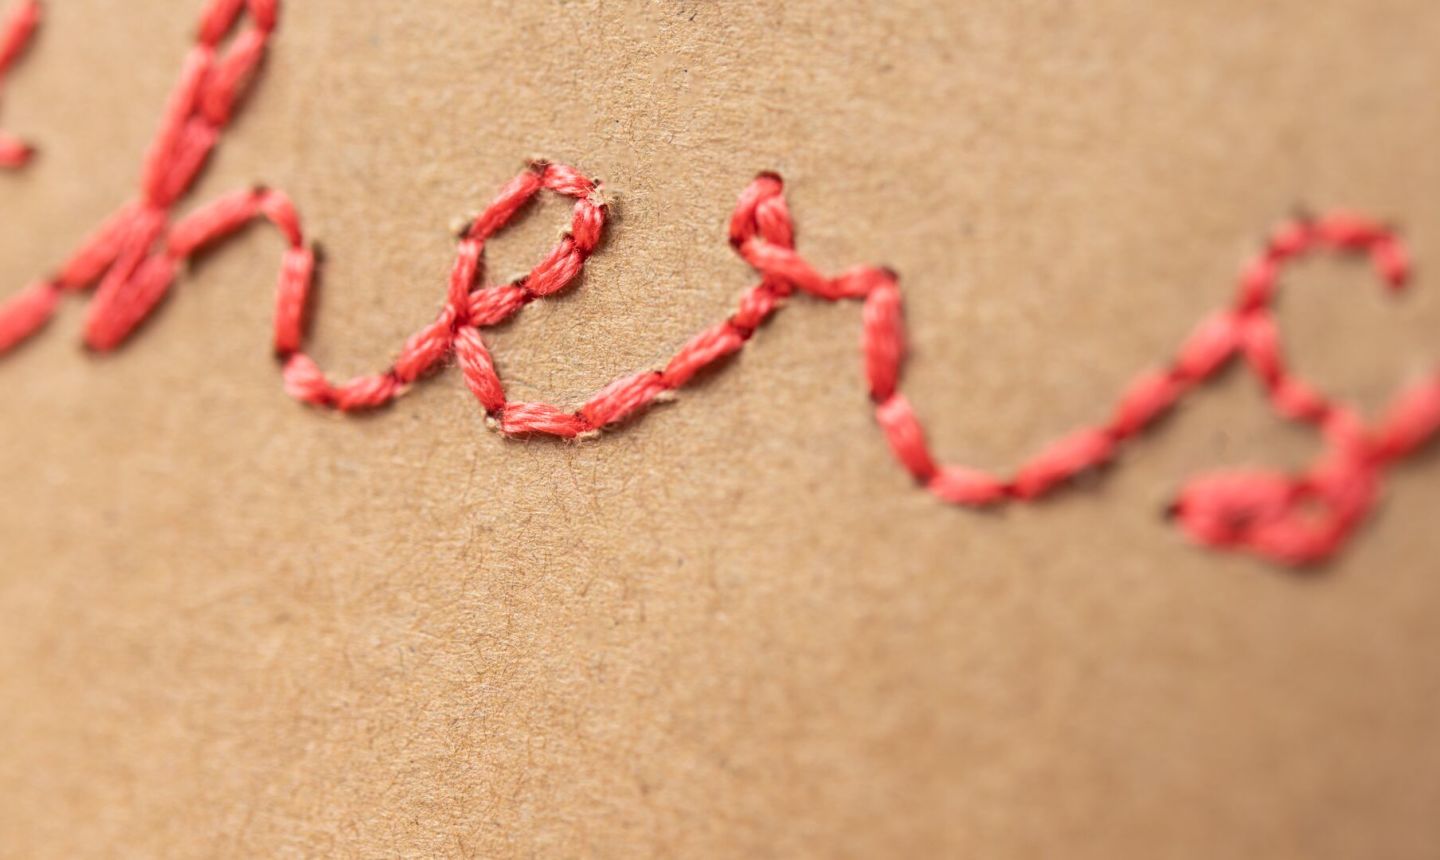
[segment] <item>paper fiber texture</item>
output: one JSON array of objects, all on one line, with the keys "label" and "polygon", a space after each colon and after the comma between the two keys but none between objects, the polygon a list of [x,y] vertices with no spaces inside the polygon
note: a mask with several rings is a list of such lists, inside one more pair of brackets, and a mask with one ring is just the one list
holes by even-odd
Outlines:
[{"label": "paper fiber texture", "polygon": [[[83,303],[73,300],[40,339],[0,362],[0,856],[1041,857],[1424,857],[1433,851],[1440,786],[1438,462],[1422,456],[1390,476],[1382,508],[1338,561],[1308,576],[1186,545],[1163,512],[1185,478],[1226,465],[1300,466],[1318,450],[1314,436],[1272,418],[1251,376],[1232,372],[1097,477],[1040,505],[982,514],[942,506],[893,464],[862,388],[858,306],[797,298],[727,367],[630,426],[588,444],[507,441],[494,434],[453,368],[377,415],[340,419],[287,399],[267,347],[278,239],[261,228],[203,258],[133,343],[104,358],[79,348]],[[1436,362],[1440,305],[1427,263],[1440,260],[1440,8],[1421,0],[1188,4],[1012,2],[781,4],[290,0],[256,87],[188,206],[257,181],[290,193],[327,258],[309,349],[336,374],[377,371],[441,303],[457,224],[536,154],[568,162],[604,180],[615,206],[608,239],[575,290],[535,304],[488,339],[516,398],[574,404],[617,375],[657,365],[700,328],[724,318],[753,275],[725,242],[734,197],[759,170],[785,176],[802,252],[829,270],[873,262],[900,272],[913,344],[904,384],[942,457],[1001,469],[1075,426],[1102,418],[1131,376],[1168,356],[1200,317],[1229,300],[1236,268],[1275,223],[1298,209],[1358,208],[1398,225],[1421,263],[1414,294],[1387,300],[1361,265],[1315,261],[1287,275],[1281,320],[1298,368],[1372,409]],[[22,173],[1,175],[0,279],[12,290],[52,268],[87,229],[133,193],[144,149],[192,36],[199,0],[53,0],[41,36],[6,85],[0,125],[38,143],[42,156]],[[495,279],[528,270],[566,221],[553,200],[490,245]]]}]

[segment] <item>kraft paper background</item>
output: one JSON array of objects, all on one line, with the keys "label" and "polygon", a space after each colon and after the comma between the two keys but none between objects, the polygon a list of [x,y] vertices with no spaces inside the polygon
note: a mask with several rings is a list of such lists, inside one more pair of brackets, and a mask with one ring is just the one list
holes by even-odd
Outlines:
[{"label": "kraft paper background", "polygon": [[[80,302],[0,368],[0,849],[4,857],[1428,857],[1436,850],[1440,796],[1440,461],[1426,455],[1395,472],[1378,514],[1338,562],[1309,577],[1188,546],[1161,514],[1185,476],[1229,465],[1299,466],[1316,451],[1313,437],[1272,419],[1250,377],[1236,373],[1197,398],[1107,474],[1040,506],[982,515],[939,505],[893,464],[863,394],[858,355],[859,307],[797,299],[727,368],[630,427],[589,445],[505,441],[492,433],[453,369],[377,416],[345,419],[300,407],[283,394],[267,342],[279,239],[260,228],[205,258],[133,344],[105,358],[79,348]],[[1421,262],[1416,293],[1391,302],[1359,265],[1316,262],[1287,277],[1281,318],[1298,368],[1372,408],[1440,357],[1440,51],[1440,7],[1422,0],[1168,3],[967,0],[883,3],[289,0],[266,70],[190,204],[257,180],[290,192],[328,257],[311,347],[332,373],[375,371],[439,305],[453,249],[450,225],[478,208],[534,153],[570,162],[607,181],[617,220],[578,289],[532,306],[490,341],[517,398],[575,403],[614,376],[655,365],[698,329],[723,317],[752,277],[723,238],[734,195],[761,169],[785,174],[803,252],[827,269],[882,262],[900,271],[915,348],[904,382],[943,457],[1005,467],[1067,429],[1102,416],[1129,377],[1170,353],[1198,318],[1229,299],[1234,271],[1272,224],[1299,206],[1361,208],[1399,224]],[[0,281],[13,290],[49,267],[134,188],[142,154],[192,35],[198,0],[53,0],[42,35],[6,87],[0,122],[44,148],[27,172],[0,176]],[[490,247],[495,279],[529,269],[567,218],[552,200]]]}]

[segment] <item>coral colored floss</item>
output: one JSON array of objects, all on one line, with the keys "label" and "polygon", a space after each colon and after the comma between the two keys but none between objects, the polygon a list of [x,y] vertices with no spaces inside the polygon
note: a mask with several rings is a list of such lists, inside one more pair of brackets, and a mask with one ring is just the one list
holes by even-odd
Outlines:
[{"label": "coral colored floss", "polygon": [[[41,11],[39,0],[19,0],[0,20],[0,86],[3,86],[4,78],[28,45],[40,21]],[[32,158],[33,150],[29,144],[7,133],[0,132],[0,169],[14,169],[24,166]]]},{"label": "coral colored floss", "polygon": [[[920,418],[900,389],[906,337],[898,275],[887,269],[861,266],[827,277],[794,248],[794,228],[778,174],[762,173],[742,191],[729,221],[729,243],[761,276],[730,317],[696,334],[661,368],[630,374],[604,387],[577,408],[511,401],[481,331],[514,317],[525,305],[571,286],[598,245],[608,216],[600,185],[571,166],[535,161],[509,182],[462,233],[438,317],[406,340],[389,369],[334,383],[302,349],[316,260],[293,204],[282,192],[257,187],[222,196],[174,222],[171,216],[217,144],[277,22],[276,0],[211,0],[143,168],[140,195],[96,229],[53,279],[36,282],[0,305],[0,354],[34,334],[52,314],[62,292],[97,288],[86,318],[85,341],[93,350],[115,349],[150,315],[188,259],[203,247],[223,241],[258,219],[272,223],[287,241],[276,286],[273,343],[287,393],[309,405],[349,412],[374,409],[391,402],[452,357],[493,427],[506,436],[589,437],[632,419],[738,351],[796,291],[824,301],[862,300],[861,362],[876,418],[899,464],[920,484],[946,503],[985,506],[1043,498],[1081,474],[1113,463],[1128,443],[1239,357],[1261,383],[1276,414],[1320,430],[1324,450],[1308,468],[1292,474],[1243,469],[1188,480],[1170,509],[1185,535],[1204,546],[1247,552],[1282,564],[1307,564],[1334,556],[1374,508],[1385,471],[1440,434],[1440,373],[1399,393],[1381,420],[1367,424],[1353,407],[1330,398],[1288,368],[1273,307],[1282,273],[1290,263],[1321,252],[1363,256],[1390,289],[1404,288],[1411,268],[1405,247],[1386,227],[1349,212],[1294,220],[1279,227],[1259,253],[1242,267],[1233,304],[1205,318],[1166,364],[1137,376],[1102,424],[1081,428],[1045,447],[1006,476],[934,460]],[[571,227],[529,274],[507,285],[482,284],[484,245],[542,191],[573,199]]]},{"label": "coral colored floss", "polygon": [[[95,289],[95,296],[86,312],[85,341],[92,349],[103,350],[117,347],[167,294],[183,256],[155,250],[168,244],[182,250],[199,242],[193,237],[170,242],[172,210],[185,198],[222,137],[235,105],[262,59],[277,21],[277,0],[210,0],[203,10],[197,39],[186,58],[179,81],[168,99],[160,125],[142,164],[139,194],[96,227],[51,278],[40,280],[0,305],[0,354],[32,336],[52,317],[61,293]],[[191,222],[181,236],[199,229],[217,230],[215,223]],[[39,14],[33,0],[26,0],[33,12]],[[32,21],[23,13],[17,21]],[[240,22],[248,15],[248,27]]]}]

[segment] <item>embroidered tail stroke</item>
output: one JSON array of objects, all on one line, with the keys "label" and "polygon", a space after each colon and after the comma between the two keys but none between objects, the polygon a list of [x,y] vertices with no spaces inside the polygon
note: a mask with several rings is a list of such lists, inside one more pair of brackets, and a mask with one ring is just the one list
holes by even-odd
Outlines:
[{"label": "embroidered tail stroke", "polygon": [[[1204,546],[1246,552],[1281,564],[1302,565],[1334,556],[1376,505],[1383,475],[1440,432],[1440,373],[1401,391],[1380,420],[1368,423],[1355,407],[1330,397],[1288,369],[1273,308],[1282,271],[1295,260],[1320,253],[1363,256],[1390,290],[1404,288],[1410,269],[1406,248],[1390,230],[1361,216],[1339,213],[1283,223],[1243,268],[1233,303],[1203,320],[1168,362],[1139,376],[1122,392],[1108,419],[1058,440],[1006,475],[935,461],[914,408],[898,389],[906,338],[897,274],[887,269],[861,265],[827,277],[795,250],[794,230],[779,175],[762,173],[741,193],[729,223],[729,243],[760,276],[731,316],[693,336],[664,367],[617,379],[576,408],[510,401],[482,334],[536,300],[570,286],[600,242],[608,214],[599,184],[572,167],[538,161],[511,180],[461,234],[442,309],[435,320],[407,339],[388,370],[333,382],[301,348],[317,258],[305,239],[296,209],[282,192],[264,188],[242,189],[173,218],[216,146],[264,54],[277,22],[279,0],[210,0],[142,168],[139,194],[102,223],[51,277],[38,280],[0,305],[0,355],[39,331],[65,294],[95,290],[84,319],[84,341],[94,351],[115,349],[151,314],[190,257],[261,219],[275,226],[286,240],[275,296],[273,344],[288,394],[313,406],[349,412],[382,407],[452,358],[495,429],[507,436],[590,437],[632,418],[737,352],[795,292],[828,301],[862,301],[861,347],[863,372],[881,429],[900,465],[921,485],[945,502],[977,508],[1044,498],[1081,473],[1102,467],[1192,391],[1238,360],[1257,377],[1277,415],[1317,428],[1325,445],[1315,461],[1297,473],[1244,469],[1200,476],[1185,484],[1170,510],[1185,535]],[[572,223],[560,241],[529,274],[507,285],[482,284],[484,245],[542,190],[574,199]],[[18,52],[39,19],[37,2],[24,0],[0,30],[0,72]]]},{"label": "embroidered tail stroke", "polygon": [[[0,87],[10,69],[27,47],[39,23],[41,10],[38,0],[19,0],[0,20]],[[14,169],[24,166],[32,156],[32,148],[22,140],[0,130],[0,169]]]}]

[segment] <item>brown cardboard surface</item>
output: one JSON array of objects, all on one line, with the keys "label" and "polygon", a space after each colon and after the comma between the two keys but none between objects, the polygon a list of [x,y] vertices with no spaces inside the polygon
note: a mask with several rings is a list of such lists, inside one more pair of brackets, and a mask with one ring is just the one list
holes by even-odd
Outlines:
[{"label": "brown cardboard surface", "polygon": [[[1315,440],[1270,418],[1249,378],[1237,373],[1196,400],[1107,475],[1041,506],[989,515],[947,509],[916,489],[890,459],[859,382],[858,307],[797,300],[723,373],[598,444],[513,443],[494,436],[453,370],[376,416],[347,420],[302,409],[283,395],[266,345],[278,240],[260,229],[205,259],[136,342],[104,359],[78,349],[79,303],[0,371],[0,856],[1432,857],[1440,802],[1440,585],[1436,569],[1440,463],[1427,456],[1397,471],[1382,511],[1339,562],[1309,578],[1186,546],[1160,515],[1182,478],[1221,464],[1301,464]],[[441,301],[454,220],[474,210],[533,153],[567,161],[607,180],[619,217],[578,290],[532,307],[491,341],[518,397],[574,402],[618,374],[652,365],[727,309],[751,276],[723,241],[734,194],[762,168],[785,174],[804,252],[826,267],[885,262],[901,271],[915,348],[906,383],[942,455],[1000,467],[1104,410],[1129,376],[1168,353],[1200,315],[1227,300],[1235,267],[1269,225],[1298,205],[1359,207],[1396,221],[1424,263],[1440,260],[1440,10],[1422,0],[1186,4],[1022,2],[781,3],[290,0],[264,76],[191,202],[258,180],[290,192],[328,256],[312,351],[337,373],[376,370]],[[190,37],[197,2],[55,0],[42,37],[7,89],[1,121],[43,145],[43,161],[1,181],[0,276],[15,288],[46,268],[133,188],[142,152]],[[1374,408],[1440,353],[1440,284],[1390,303],[1356,265],[1312,264],[1288,279],[1282,317],[1299,367]],[[550,204],[491,246],[496,276],[527,269],[565,218]]]}]

